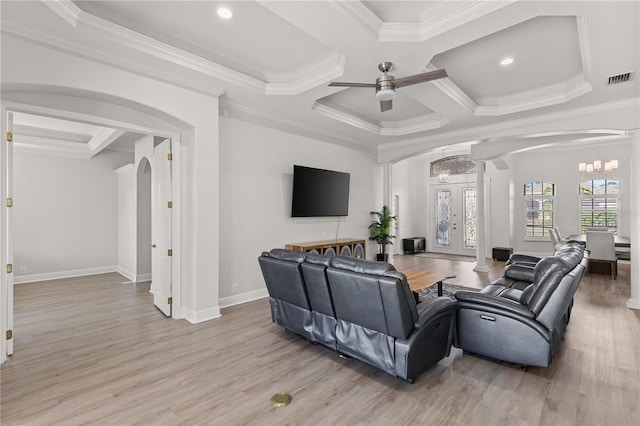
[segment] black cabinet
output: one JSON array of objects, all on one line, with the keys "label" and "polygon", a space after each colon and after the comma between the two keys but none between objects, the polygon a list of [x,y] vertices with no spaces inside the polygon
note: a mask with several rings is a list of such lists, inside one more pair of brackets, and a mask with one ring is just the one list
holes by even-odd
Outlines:
[{"label": "black cabinet", "polygon": [[424,253],[426,249],[426,241],[424,237],[414,237],[412,238],[407,238],[403,239],[403,251],[405,254]]}]

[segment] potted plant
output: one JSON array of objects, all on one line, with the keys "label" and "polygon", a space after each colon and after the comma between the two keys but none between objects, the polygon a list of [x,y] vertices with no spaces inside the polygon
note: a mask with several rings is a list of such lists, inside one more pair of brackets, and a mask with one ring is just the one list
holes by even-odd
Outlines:
[{"label": "potted plant", "polygon": [[370,234],[369,239],[374,241],[378,244],[379,250],[377,256],[377,260],[387,262],[388,260],[388,255],[386,252],[386,245],[393,244],[392,240],[391,229],[393,222],[397,218],[391,215],[391,211],[387,206],[383,206],[382,211],[372,211],[371,214],[377,216],[377,220],[372,221],[369,227]]}]

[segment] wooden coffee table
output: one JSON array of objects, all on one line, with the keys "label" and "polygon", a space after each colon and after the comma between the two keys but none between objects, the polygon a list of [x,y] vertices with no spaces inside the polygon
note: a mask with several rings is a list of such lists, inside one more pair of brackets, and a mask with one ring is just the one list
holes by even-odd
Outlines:
[{"label": "wooden coffee table", "polygon": [[438,296],[442,296],[442,282],[445,278],[440,274],[417,269],[409,269],[401,272],[405,274],[405,275],[412,291],[417,294],[421,291],[427,289],[436,283],[438,286]]}]

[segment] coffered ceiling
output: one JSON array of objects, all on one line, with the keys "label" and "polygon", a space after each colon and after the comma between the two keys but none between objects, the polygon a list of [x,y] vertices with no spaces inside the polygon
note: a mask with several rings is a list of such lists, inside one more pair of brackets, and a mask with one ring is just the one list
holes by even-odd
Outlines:
[{"label": "coffered ceiling", "polygon": [[[511,126],[515,129],[523,122],[540,122],[540,132],[546,119],[570,112],[599,108],[603,111],[623,105],[639,105],[640,91],[636,72],[640,64],[640,14],[638,1],[298,1],[38,1],[2,2],[3,47],[17,36],[146,75],[155,68],[155,77],[200,92],[221,96],[221,113],[264,123],[358,149],[378,151],[404,145],[438,146],[444,143],[464,143],[487,134],[482,129]],[[382,113],[373,88],[328,87],[331,81],[373,83],[381,74],[377,67],[382,60],[395,63],[391,74],[398,78],[444,67],[449,77],[398,89],[391,110]],[[125,147],[134,137],[116,129],[85,129],[78,132],[86,138],[71,137],[69,142],[104,147],[110,139]],[[609,86],[609,77],[631,72],[628,82]],[[215,12],[224,5],[234,13],[230,20],[220,19]],[[45,121],[31,121],[30,132],[44,138],[34,127],[48,127]],[[64,137],[66,131],[52,125],[53,136]],[[504,58],[513,58],[513,64],[500,65]],[[627,128],[640,128],[640,121],[631,122]],[[91,148],[84,148],[84,155],[91,155]]]}]

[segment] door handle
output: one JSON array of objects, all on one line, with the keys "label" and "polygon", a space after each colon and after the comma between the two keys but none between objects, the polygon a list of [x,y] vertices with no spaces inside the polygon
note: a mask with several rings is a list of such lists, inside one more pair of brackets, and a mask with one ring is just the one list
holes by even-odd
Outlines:
[{"label": "door handle", "polygon": [[156,248],[156,244],[154,243],[155,244],[151,244],[151,246],[152,248]]}]

